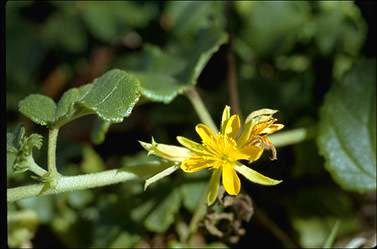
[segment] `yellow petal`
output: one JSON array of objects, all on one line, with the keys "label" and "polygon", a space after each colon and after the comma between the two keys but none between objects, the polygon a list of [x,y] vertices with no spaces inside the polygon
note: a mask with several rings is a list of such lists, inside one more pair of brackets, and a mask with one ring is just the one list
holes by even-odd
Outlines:
[{"label": "yellow petal", "polygon": [[176,136],[177,140],[180,144],[184,146],[190,150],[195,152],[197,153],[204,154],[208,154],[208,153],[201,144],[195,142],[187,138],[180,136]]},{"label": "yellow petal", "polygon": [[221,125],[221,131],[223,134],[225,129],[226,123],[230,117],[230,107],[227,105],[226,105],[223,112],[222,116]]},{"label": "yellow petal", "polygon": [[240,189],[240,180],[235,171],[233,168],[233,166],[229,164],[227,164],[222,167],[222,179],[223,185],[226,191],[229,195],[236,195],[239,193]]},{"label": "yellow petal", "polygon": [[156,143],[152,137],[152,144],[140,141],[139,142],[149,153],[166,159],[172,161],[181,162],[190,157],[192,154],[189,150],[183,147],[176,146]]},{"label": "yellow petal", "polygon": [[183,161],[180,166],[183,171],[190,173],[196,172],[203,169],[208,168],[212,166],[212,161],[206,160],[199,156],[193,156]]},{"label": "yellow petal", "polygon": [[222,168],[216,168],[218,169],[214,169],[212,174],[211,177],[208,188],[207,202],[208,206],[212,205],[216,200],[218,193],[220,179],[222,170],[220,169]]},{"label": "yellow petal", "polygon": [[250,181],[256,183],[264,185],[275,185],[281,183],[279,182],[283,182],[280,180],[276,180],[265,176],[250,168],[246,166],[241,164],[237,164],[234,168],[235,170],[244,176]]},{"label": "yellow petal", "polygon": [[240,151],[244,154],[248,155],[247,161],[248,159],[249,161],[250,162],[255,161],[259,159],[263,153],[263,147],[254,145],[249,145],[241,148]]},{"label": "yellow petal", "polygon": [[240,128],[240,119],[238,115],[232,115],[226,123],[226,128],[225,126],[224,134],[228,135],[229,137],[236,138],[237,134],[238,135]]},{"label": "yellow petal", "polygon": [[241,147],[245,145],[249,138],[253,127],[253,123],[251,122],[247,122],[249,123],[246,123],[237,141],[238,146]]},{"label": "yellow petal", "polygon": [[271,134],[277,131],[282,129],[285,126],[282,124],[273,124],[269,125],[266,129],[265,127],[260,133],[263,134],[267,134],[265,135]]},{"label": "yellow petal", "polygon": [[203,124],[200,124],[196,125],[195,129],[198,134],[201,138],[204,144],[211,145],[212,145],[215,143],[214,138],[215,140],[215,136],[209,127]]}]

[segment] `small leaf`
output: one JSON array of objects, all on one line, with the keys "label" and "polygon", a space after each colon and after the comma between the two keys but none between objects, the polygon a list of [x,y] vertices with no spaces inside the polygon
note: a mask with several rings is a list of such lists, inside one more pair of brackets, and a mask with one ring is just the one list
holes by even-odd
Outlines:
[{"label": "small leaf", "polygon": [[32,94],[22,100],[19,104],[19,111],[23,114],[29,118],[34,122],[46,126],[51,125],[55,120],[55,116],[56,106],[55,102],[50,98],[46,96],[38,94]]},{"label": "small leaf", "polygon": [[92,88],[94,86],[91,84],[87,84],[77,88],[73,88],[64,93],[57,105],[55,116],[56,124],[57,122],[59,126],[75,118],[76,115],[83,111],[81,106],[76,105],[81,99],[87,95]]},{"label": "small leaf", "polygon": [[153,210],[147,217],[144,222],[144,225],[151,231],[159,233],[165,232],[174,221],[174,216],[178,211],[180,207],[181,203],[181,196],[178,189],[174,189],[174,190],[170,192],[168,196],[160,202],[157,207],[153,209]]},{"label": "small leaf", "polygon": [[329,171],[336,182],[346,189],[361,192],[376,190],[376,78],[376,63],[373,59],[372,61],[365,61],[354,66],[345,76],[342,82],[333,86],[328,93],[322,106],[320,112],[319,136],[317,142],[320,150],[320,154],[324,156],[326,160],[325,168]]},{"label": "small leaf", "polygon": [[176,79],[166,74],[162,74],[152,73],[147,72],[145,73],[133,73],[140,81],[141,90],[141,94],[147,98],[153,101],[160,102],[167,104],[171,102],[177,95],[183,93],[187,86],[178,83]]},{"label": "small leaf", "polygon": [[13,133],[7,133],[7,168],[13,168],[13,173],[21,173],[26,171],[29,169],[30,165],[34,163],[32,151],[35,146],[38,150],[42,147],[43,138],[41,135],[34,133],[29,136],[25,136],[25,128],[19,124],[15,129]]},{"label": "small leaf", "polygon": [[139,90],[139,83],[137,79],[129,74],[118,69],[114,69],[109,71],[94,81],[92,89],[88,93],[80,102],[85,107],[95,112],[101,119],[115,123],[122,122],[124,118],[129,116],[140,95]]}]

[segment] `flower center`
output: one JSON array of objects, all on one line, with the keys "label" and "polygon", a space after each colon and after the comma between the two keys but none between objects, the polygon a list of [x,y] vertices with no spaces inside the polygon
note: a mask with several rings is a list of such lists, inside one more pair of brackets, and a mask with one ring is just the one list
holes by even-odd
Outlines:
[{"label": "flower center", "polygon": [[213,139],[211,144],[206,144],[204,145],[212,155],[211,158],[214,162],[213,163],[213,167],[216,168],[220,167],[226,164],[230,164],[232,165],[238,158],[237,159],[238,150],[237,145],[234,139],[226,135],[219,133]]}]

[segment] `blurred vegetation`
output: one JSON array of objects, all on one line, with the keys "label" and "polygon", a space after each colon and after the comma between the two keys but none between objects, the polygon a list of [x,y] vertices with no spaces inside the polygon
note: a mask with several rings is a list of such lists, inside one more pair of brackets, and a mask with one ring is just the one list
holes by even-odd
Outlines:
[{"label": "blurred vegetation", "polygon": [[[78,119],[61,129],[57,149],[57,167],[63,175],[98,172],[106,169],[119,168],[141,175],[141,179],[106,187],[26,199],[8,204],[8,244],[10,248],[47,246],[124,248],[133,247],[165,247],[174,248],[197,247],[321,247],[330,243],[340,247],[348,245],[372,247],[376,245],[376,57],[365,44],[375,32],[375,24],[366,21],[359,6],[349,1],[256,1],[224,2],[217,1],[117,2],[62,2],[8,1],[6,7],[6,88],[7,131],[13,131],[18,123],[24,124],[28,133],[37,132],[46,136],[46,130],[19,114],[19,102],[30,94],[41,93],[57,102],[68,89],[89,83],[111,69],[118,68],[134,74],[141,82],[142,96],[130,116],[120,123],[112,124],[92,116]],[[222,109],[237,98],[243,116],[259,108],[279,109],[279,118],[288,130],[301,127],[309,129],[312,134],[306,141],[278,149],[278,161],[269,161],[267,155],[253,165],[256,169],[274,178],[283,179],[283,183],[272,189],[244,182],[242,194],[229,206],[225,200],[210,208],[198,231],[188,240],[189,223],[198,206],[207,180],[207,171],[188,175],[178,171],[143,190],[145,172],[155,172],[167,165],[156,169],[153,157],[147,157],[137,140],[149,141],[151,136],[166,144],[176,144],[176,135],[194,138],[194,126],[199,120],[190,103],[182,94],[187,86],[196,84],[214,120],[219,123]],[[14,187],[34,182],[28,174],[14,174],[12,158],[7,157],[7,186]],[[34,160],[46,165],[46,141],[40,151],[35,151]],[[230,93],[232,78],[237,84],[238,98]],[[328,237],[332,230],[333,239]]]}]

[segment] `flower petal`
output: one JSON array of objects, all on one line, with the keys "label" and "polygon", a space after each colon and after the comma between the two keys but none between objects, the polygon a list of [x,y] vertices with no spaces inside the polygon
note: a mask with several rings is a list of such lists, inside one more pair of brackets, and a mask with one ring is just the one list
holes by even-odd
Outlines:
[{"label": "flower petal", "polygon": [[282,124],[272,124],[270,125],[266,128],[265,128],[259,133],[264,134],[266,135],[271,134],[277,131],[282,129],[283,127],[284,129],[284,125]]},{"label": "flower petal", "polygon": [[220,179],[222,170],[220,169],[222,168],[218,168],[213,170],[209,184],[208,189],[207,202],[208,206],[212,205],[216,200],[218,193]]},{"label": "flower petal", "polygon": [[240,119],[238,115],[232,115],[226,123],[226,128],[225,126],[224,134],[228,135],[229,137],[236,138],[237,134],[238,135],[240,128]]},{"label": "flower petal", "polygon": [[248,159],[249,161],[250,162],[255,161],[259,159],[263,153],[263,147],[254,145],[249,145],[242,147],[240,150],[242,153],[248,155],[247,161]]},{"label": "flower petal", "polygon": [[230,117],[230,106],[226,105],[223,112],[222,116],[221,125],[221,131],[223,134],[225,129],[226,123]]},{"label": "flower petal", "polygon": [[226,191],[229,195],[236,195],[239,193],[241,185],[240,184],[240,180],[235,171],[233,168],[233,166],[229,164],[225,164],[222,168],[222,179],[223,185]]},{"label": "flower petal", "polygon": [[197,125],[196,125],[195,129],[198,134],[201,138],[203,143],[209,145],[214,145],[215,141],[214,142],[215,136],[209,127],[203,124],[199,124]]},{"label": "flower petal", "polygon": [[201,144],[195,142],[187,138],[181,136],[177,136],[176,138],[179,143],[184,146],[190,150],[195,152],[197,153],[204,154],[208,154],[208,153]]},{"label": "flower petal", "polygon": [[253,128],[253,123],[251,122],[247,122],[249,123],[245,123],[245,125],[237,141],[238,146],[241,147],[245,145],[249,139],[251,132]]},{"label": "flower petal", "polygon": [[279,182],[283,182],[280,180],[276,180],[265,176],[250,168],[246,166],[241,164],[237,164],[234,168],[235,170],[244,176],[250,181],[256,183],[264,185],[275,185],[281,183]]},{"label": "flower petal", "polygon": [[206,160],[200,156],[193,156],[183,161],[180,166],[183,171],[190,173],[196,172],[203,169],[208,168],[212,166],[212,161]]},{"label": "flower petal", "polygon": [[183,147],[156,143],[152,137],[152,143],[150,144],[145,142],[139,141],[140,144],[151,154],[155,154],[155,155],[166,159],[172,161],[181,162],[186,159],[190,157],[192,154],[189,150]]}]

